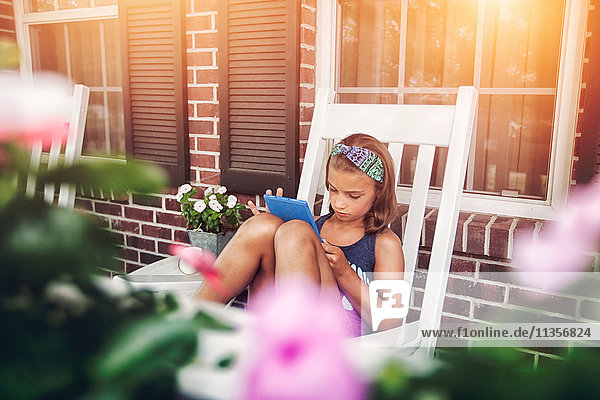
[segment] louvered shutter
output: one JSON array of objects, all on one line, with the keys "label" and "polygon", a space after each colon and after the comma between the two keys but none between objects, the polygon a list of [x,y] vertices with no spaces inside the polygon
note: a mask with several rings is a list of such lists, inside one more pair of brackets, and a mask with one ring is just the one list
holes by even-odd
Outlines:
[{"label": "louvered shutter", "polygon": [[219,88],[221,152],[221,183],[233,191],[247,193],[263,193],[268,188],[283,187],[286,196],[296,196],[299,175],[298,154],[299,28],[299,2],[295,0],[221,0],[219,12],[219,65],[220,73]]},{"label": "louvered shutter", "polygon": [[189,152],[187,102],[187,83],[185,49],[185,3],[181,0],[119,0],[119,11],[122,50],[124,115],[128,157],[153,162],[165,168],[171,179],[171,184],[176,185],[189,180]]}]

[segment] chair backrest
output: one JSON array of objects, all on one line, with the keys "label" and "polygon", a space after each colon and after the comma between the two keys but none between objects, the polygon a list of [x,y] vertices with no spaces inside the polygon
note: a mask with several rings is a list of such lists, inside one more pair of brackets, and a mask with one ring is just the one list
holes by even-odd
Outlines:
[{"label": "chair backrest", "polygon": [[[474,87],[459,87],[455,105],[403,105],[381,104],[333,104],[333,92],[328,89],[321,89],[317,92],[315,108],[297,197],[308,201],[312,209],[317,192],[324,194],[320,215],[328,213],[329,199],[324,180],[326,158],[335,142],[352,133],[367,133],[390,145],[389,150],[394,160],[397,178],[405,145],[419,145],[413,185],[403,243],[405,258],[405,268],[404,279],[412,285],[417,258],[436,147],[447,147],[448,153],[437,220],[420,318],[418,322],[419,329],[439,329],[456,230],[460,203],[466,173],[467,159],[476,117],[478,93]],[[433,354],[436,338],[423,338],[421,345],[429,355]]]},{"label": "chair backrest", "polygon": [[[90,89],[86,86],[78,84],[74,86],[74,94],[66,99],[56,99],[61,101],[68,102],[71,106],[65,108],[64,120],[68,125],[68,134],[65,144],[58,140],[53,141],[48,156],[48,169],[56,167],[63,158],[63,166],[69,166],[79,160],[82,151],[83,139],[89,101]],[[44,192],[43,196],[45,201],[51,204],[55,202],[56,190],[58,189],[58,196],[57,205],[66,208],[71,208],[74,206],[75,194],[76,189],[73,185],[63,184],[58,188],[53,184],[47,183],[44,188]],[[26,184],[26,196],[33,197],[36,191],[37,176],[42,160],[42,142],[35,142],[32,147],[30,168]]]}]

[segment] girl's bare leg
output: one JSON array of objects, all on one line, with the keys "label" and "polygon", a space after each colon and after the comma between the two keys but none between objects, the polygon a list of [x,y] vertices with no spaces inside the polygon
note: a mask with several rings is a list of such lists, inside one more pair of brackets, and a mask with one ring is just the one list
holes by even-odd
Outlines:
[{"label": "girl's bare leg", "polygon": [[286,279],[295,276],[299,276],[321,285],[321,293],[339,295],[337,283],[319,239],[313,229],[308,223],[298,220],[293,220],[280,225],[275,235],[275,262],[276,266],[275,275],[276,282],[282,279]]},{"label": "girl's bare leg", "polygon": [[241,225],[238,231],[221,253],[216,261],[215,266],[220,272],[220,278],[225,287],[231,291],[231,297],[225,298],[217,292],[207,283],[203,283],[194,298],[218,302],[226,304],[250,285],[250,291],[254,292],[274,281],[275,269],[275,262],[274,239],[277,230],[283,223],[282,219],[272,214],[266,213],[261,213],[250,218]]}]

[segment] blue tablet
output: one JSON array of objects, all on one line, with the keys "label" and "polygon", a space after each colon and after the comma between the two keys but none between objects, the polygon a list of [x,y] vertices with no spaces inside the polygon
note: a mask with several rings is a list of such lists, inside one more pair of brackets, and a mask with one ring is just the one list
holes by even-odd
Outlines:
[{"label": "blue tablet", "polygon": [[282,218],[285,222],[296,219],[308,222],[313,228],[321,241],[322,241],[311,211],[308,204],[305,200],[301,200],[278,196],[268,195],[265,194],[263,197],[270,212],[275,215]]}]

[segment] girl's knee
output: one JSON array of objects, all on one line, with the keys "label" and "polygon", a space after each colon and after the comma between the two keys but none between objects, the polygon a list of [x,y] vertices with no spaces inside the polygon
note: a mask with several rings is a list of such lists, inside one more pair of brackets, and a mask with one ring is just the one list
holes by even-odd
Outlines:
[{"label": "girl's knee", "polygon": [[299,220],[291,220],[280,225],[275,234],[275,243],[288,242],[297,242],[303,240],[312,241],[316,237],[315,233],[313,229],[307,222]]},{"label": "girl's knee", "polygon": [[243,223],[239,229],[238,234],[245,235],[249,235],[255,238],[260,237],[267,237],[274,238],[277,230],[284,222],[281,218],[269,213],[261,213],[253,216]]}]

